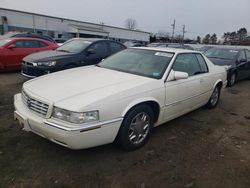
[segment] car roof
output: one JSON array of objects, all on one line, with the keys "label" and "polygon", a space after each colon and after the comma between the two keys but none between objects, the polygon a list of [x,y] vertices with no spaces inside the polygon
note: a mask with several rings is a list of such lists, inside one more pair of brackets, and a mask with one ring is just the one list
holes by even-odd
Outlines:
[{"label": "car roof", "polygon": [[8,38],[5,39],[13,40],[11,39],[15,40],[34,40],[46,42],[51,43],[53,42],[39,38],[25,37],[12,37]]},{"label": "car roof", "polygon": [[130,48],[137,49],[143,49],[147,50],[160,51],[164,52],[177,53],[190,53],[194,52],[196,53],[200,53],[199,51],[184,49],[178,48],[158,47],[132,47]]},{"label": "car roof", "polygon": [[219,46],[217,47],[213,47],[216,49],[230,50],[234,50],[238,51],[243,50],[247,50],[247,48],[237,47],[223,47]]},{"label": "car roof", "polygon": [[104,40],[108,40],[107,39],[99,38],[73,38],[70,40],[82,40],[92,42]]}]

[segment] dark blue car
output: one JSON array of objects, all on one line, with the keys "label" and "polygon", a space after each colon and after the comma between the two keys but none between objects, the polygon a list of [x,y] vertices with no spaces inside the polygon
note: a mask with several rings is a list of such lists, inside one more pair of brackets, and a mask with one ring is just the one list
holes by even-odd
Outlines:
[{"label": "dark blue car", "polygon": [[46,51],[32,54],[24,58],[22,64],[22,72],[21,72],[24,76],[31,77],[35,77],[54,72],[71,68],[89,65],[97,64],[103,59],[113,54],[126,48],[124,45],[118,42],[110,40],[91,38],[76,38],[70,40],[66,42],[55,50]]},{"label": "dark blue car", "polygon": [[212,48],[203,53],[214,63],[214,64],[224,66],[227,68],[227,74],[228,86],[232,86],[234,85],[236,81],[245,79],[250,78],[250,52],[248,49],[230,48],[223,48],[215,47],[217,48]]}]

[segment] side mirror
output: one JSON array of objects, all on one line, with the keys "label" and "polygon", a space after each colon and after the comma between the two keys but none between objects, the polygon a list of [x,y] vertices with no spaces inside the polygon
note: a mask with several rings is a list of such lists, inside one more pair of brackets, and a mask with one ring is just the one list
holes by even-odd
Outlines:
[{"label": "side mirror", "polygon": [[174,79],[176,80],[183,79],[187,79],[188,77],[188,73],[179,71],[175,71],[174,74]]},{"label": "side mirror", "polygon": [[88,49],[87,51],[87,55],[94,54],[96,53],[94,49]]},{"label": "side mirror", "polygon": [[171,81],[175,80],[186,79],[188,78],[188,73],[184,72],[171,70],[171,71],[167,79],[167,81]]},{"label": "side mirror", "polygon": [[17,48],[16,47],[16,45],[14,44],[12,44],[6,47],[9,49]]}]

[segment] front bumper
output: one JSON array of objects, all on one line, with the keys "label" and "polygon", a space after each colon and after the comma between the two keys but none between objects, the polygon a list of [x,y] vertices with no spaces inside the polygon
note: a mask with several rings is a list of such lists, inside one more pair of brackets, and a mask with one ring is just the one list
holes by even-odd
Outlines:
[{"label": "front bumper", "polygon": [[50,140],[58,144],[71,149],[81,149],[88,148],[105,144],[112,143],[114,140],[119,130],[121,123],[123,119],[119,118],[113,120],[85,125],[80,126],[76,127],[63,125],[64,123],[51,119],[52,118],[47,119],[40,116],[29,110],[23,103],[21,98],[21,94],[16,94],[14,97],[14,107],[15,105],[14,119],[18,121],[24,131],[30,131],[34,133]]}]

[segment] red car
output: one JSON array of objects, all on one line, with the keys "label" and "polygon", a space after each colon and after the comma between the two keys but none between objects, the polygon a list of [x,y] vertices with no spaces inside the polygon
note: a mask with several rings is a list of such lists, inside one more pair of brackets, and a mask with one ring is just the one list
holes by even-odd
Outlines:
[{"label": "red car", "polygon": [[56,49],[59,46],[55,43],[53,43],[49,41],[37,38],[27,38],[21,37],[23,38],[12,38],[4,39],[0,40],[0,71],[16,70],[20,70],[21,68],[21,63],[23,58],[28,55],[32,53],[48,50]]}]

